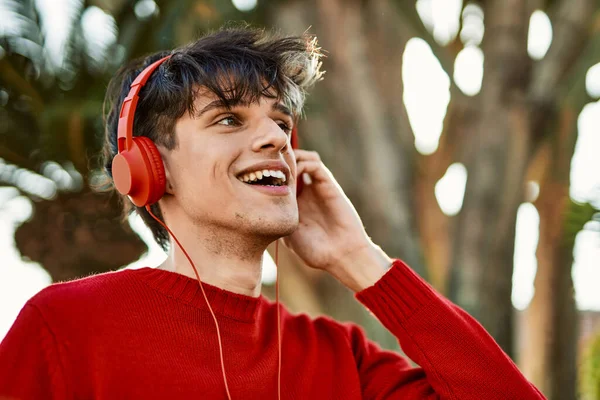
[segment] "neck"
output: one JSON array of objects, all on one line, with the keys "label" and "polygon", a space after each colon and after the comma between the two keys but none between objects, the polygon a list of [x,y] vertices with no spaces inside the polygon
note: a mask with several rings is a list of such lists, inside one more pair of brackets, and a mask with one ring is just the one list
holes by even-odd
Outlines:
[{"label": "neck", "polygon": [[[228,291],[254,297],[259,297],[261,289],[262,262],[266,244],[258,244],[249,240],[247,235],[243,235],[236,232],[214,228],[210,229],[204,227],[200,229],[176,224],[169,224],[169,226],[194,263],[201,281]],[[171,238],[170,250],[166,260],[158,268],[171,271],[196,279],[193,267],[175,241]]]}]

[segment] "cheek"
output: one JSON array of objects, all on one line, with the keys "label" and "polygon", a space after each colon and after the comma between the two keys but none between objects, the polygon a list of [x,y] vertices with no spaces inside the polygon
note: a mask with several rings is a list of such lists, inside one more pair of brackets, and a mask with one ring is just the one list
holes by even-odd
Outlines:
[{"label": "cheek", "polygon": [[195,151],[191,151],[186,155],[185,166],[182,165],[180,177],[182,182],[185,186],[183,190],[193,196],[202,197],[211,202],[213,197],[220,198],[221,203],[232,189],[232,173],[231,169],[235,159],[233,149],[227,149],[212,147],[213,151],[208,152],[199,150]]},{"label": "cheek", "polygon": [[[193,181],[200,182],[205,185],[218,183],[221,178],[224,168],[225,160],[218,155],[223,153],[216,144],[203,141],[197,141],[184,144],[187,147],[181,148],[180,155],[178,162],[183,180],[187,182]],[[212,149],[210,152],[206,149]]]},{"label": "cheek", "polygon": [[210,197],[210,193],[222,193],[218,196],[222,196],[223,190],[226,190],[226,185],[229,185],[229,181],[227,178],[227,167],[223,161],[213,160],[206,158],[194,158],[186,167],[181,169],[180,180],[184,187],[182,189],[191,195],[197,197]]},{"label": "cheek", "polygon": [[195,197],[197,197],[198,191],[211,185],[213,180],[210,178],[211,173],[211,165],[206,162],[206,158],[200,157],[195,157],[188,152],[181,151],[171,159],[169,164],[170,174],[172,178],[172,182],[175,192],[174,194],[182,201],[189,201]]},{"label": "cheek", "polygon": [[229,167],[230,163],[229,163],[224,160],[213,160],[208,168],[207,174],[207,178],[211,186],[222,187],[226,184],[229,185],[228,172]]}]

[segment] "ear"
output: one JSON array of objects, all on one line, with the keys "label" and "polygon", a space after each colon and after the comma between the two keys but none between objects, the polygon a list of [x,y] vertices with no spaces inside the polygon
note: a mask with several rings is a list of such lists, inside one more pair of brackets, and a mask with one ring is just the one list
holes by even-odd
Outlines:
[{"label": "ear", "polygon": [[157,147],[160,154],[164,166],[165,174],[165,193],[173,196],[174,192],[172,181],[172,176],[170,173],[169,163],[170,157],[169,158],[170,151],[162,146],[158,145]]},{"label": "ear", "polygon": [[171,177],[169,171],[166,164],[165,165],[165,172],[166,182],[165,193],[170,194],[168,195],[173,195],[174,193]]}]

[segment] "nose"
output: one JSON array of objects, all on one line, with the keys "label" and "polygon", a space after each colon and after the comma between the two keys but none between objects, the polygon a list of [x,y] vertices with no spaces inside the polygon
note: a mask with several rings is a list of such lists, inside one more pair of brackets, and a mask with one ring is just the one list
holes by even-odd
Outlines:
[{"label": "nose", "polygon": [[277,152],[281,152],[285,150],[289,142],[288,134],[282,130],[278,124],[270,118],[264,118],[258,126],[257,128],[255,137],[252,144],[252,151],[259,152],[266,150],[271,150]]}]

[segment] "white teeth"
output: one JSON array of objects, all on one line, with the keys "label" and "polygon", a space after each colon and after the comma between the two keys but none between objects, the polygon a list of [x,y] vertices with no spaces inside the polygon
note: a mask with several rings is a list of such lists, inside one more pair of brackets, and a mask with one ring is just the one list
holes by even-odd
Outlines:
[{"label": "white teeth", "polygon": [[243,175],[238,178],[242,181],[247,183],[256,181],[261,179],[265,177],[273,177],[281,180],[281,185],[287,181],[285,173],[281,171],[277,170],[263,170],[261,171],[256,171],[249,173]]}]

